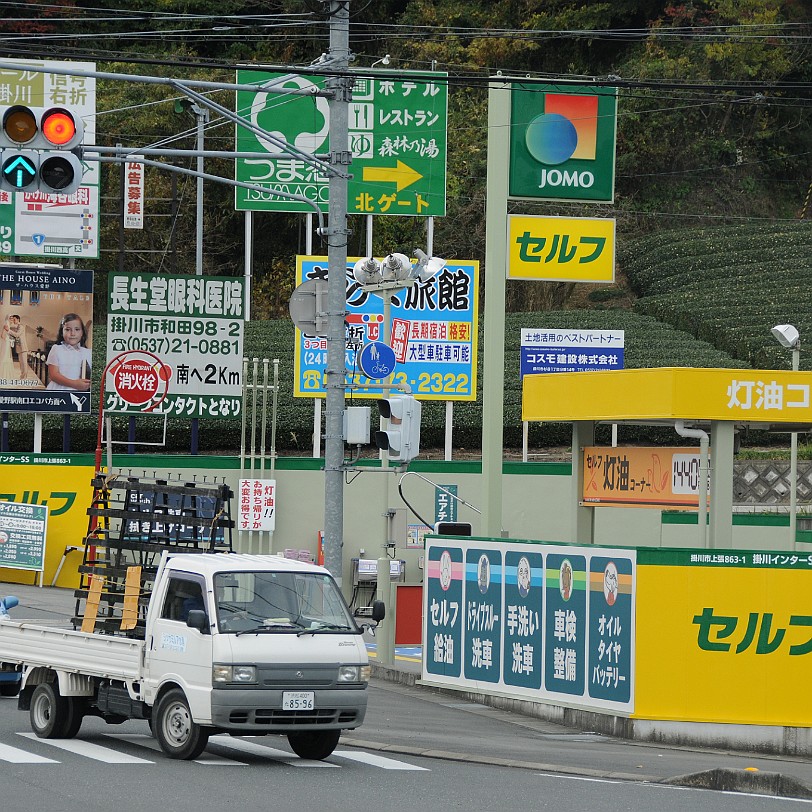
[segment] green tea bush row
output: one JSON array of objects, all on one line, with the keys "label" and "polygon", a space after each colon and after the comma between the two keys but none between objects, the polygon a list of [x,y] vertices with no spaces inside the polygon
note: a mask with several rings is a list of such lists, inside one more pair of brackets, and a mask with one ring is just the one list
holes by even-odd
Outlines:
[{"label": "green tea bush row", "polygon": [[[627,368],[671,366],[722,367],[736,366],[740,363],[711,346],[650,317],[625,310],[574,310],[507,314],[505,332],[504,434],[506,447],[519,448],[522,441],[520,355],[521,329],[600,329],[625,331]],[[312,399],[293,397],[294,353],[295,330],[289,320],[249,322],[246,326],[244,353],[248,359],[279,359],[279,381],[277,431],[277,448],[282,453],[307,455],[311,454],[314,408]],[[478,393],[476,402],[455,402],[453,409],[453,443],[455,449],[476,450],[481,447],[482,421],[482,327],[480,323]],[[199,453],[238,453],[240,445],[241,420],[201,420],[199,424]],[[445,402],[425,401],[424,405],[421,444],[426,448],[442,448],[445,438]],[[95,415],[70,418],[71,451],[91,452],[95,449],[98,423]],[[570,442],[571,428],[564,424],[532,424],[529,441],[537,446],[565,445]],[[10,423],[10,444],[13,451],[30,451],[33,427],[33,416],[12,413]],[[166,452],[188,453],[190,446],[190,422],[171,417],[167,423]],[[43,450],[56,452],[62,448],[63,416],[46,414],[43,418]],[[136,436],[139,441],[156,442],[161,440],[163,421],[159,418],[137,417]],[[104,364],[105,328],[94,327],[94,392],[98,393],[99,380]],[[128,417],[114,417],[113,437],[118,440],[127,439]],[[136,451],[149,450],[138,444]]]}]

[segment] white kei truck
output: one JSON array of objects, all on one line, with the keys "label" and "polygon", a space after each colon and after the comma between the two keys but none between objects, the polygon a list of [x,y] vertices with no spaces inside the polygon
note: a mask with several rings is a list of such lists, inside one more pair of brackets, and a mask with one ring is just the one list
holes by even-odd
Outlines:
[{"label": "white kei truck", "polygon": [[[162,554],[146,612],[144,640],[0,618],[0,671],[20,673],[18,708],[29,711],[31,728],[40,738],[73,738],[86,715],[96,715],[115,725],[129,719],[145,719],[164,752],[173,759],[197,759],[213,733],[239,735],[285,734],[294,753],[305,759],[325,759],[334,751],[342,730],[360,727],[366,712],[370,669],[362,631],[374,627],[357,624],[331,574],[321,566],[275,556],[226,553]],[[383,619],[384,604],[375,601],[371,615],[376,624]]]}]

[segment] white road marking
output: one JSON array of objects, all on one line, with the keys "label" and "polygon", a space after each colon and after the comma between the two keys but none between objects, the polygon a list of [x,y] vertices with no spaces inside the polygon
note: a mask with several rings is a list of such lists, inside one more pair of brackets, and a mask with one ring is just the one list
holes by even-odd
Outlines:
[{"label": "white road marking", "polygon": [[57,761],[41,756],[4,744],[0,743],[0,760],[8,762],[21,764],[26,763],[60,763]]},{"label": "white road marking", "polygon": [[150,764],[154,762],[134,756],[123,754],[111,749],[80,739],[38,739],[35,734],[26,732],[17,734],[29,739],[35,739],[40,742],[56,748],[99,761],[112,764]]},{"label": "white road marking", "polygon": [[210,743],[229,748],[245,753],[262,756],[273,760],[283,762],[297,768],[329,768],[339,766],[321,761],[304,760],[292,753],[256,743],[244,738],[237,738],[226,735],[217,735],[210,738]]},{"label": "white road marking", "polygon": [[427,768],[421,767],[374,754],[361,751],[353,751],[335,750],[333,755],[338,756],[369,765],[391,770],[431,771]]},{"label": "white road marking", "polygon": [[[108,733],[103,734],[111,738],[124,741],[162,753],[160,745],[151,735],[145,734],[115,733]],[[231,759],[204,752],[200,757],[194,760],[197,763],[202,763],[212,766],[247,766],[245,762],[236,761]]]}]

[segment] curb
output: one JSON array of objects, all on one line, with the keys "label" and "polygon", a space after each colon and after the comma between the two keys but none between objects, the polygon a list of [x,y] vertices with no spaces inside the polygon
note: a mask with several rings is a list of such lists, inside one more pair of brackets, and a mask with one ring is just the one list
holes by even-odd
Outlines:
[{"label": "curb", "polygon": [[392,745],[358,739],[341,737],[341,745],[395,754],[415,756],[435,759],[532,770],[540,772],[562,774],[610,780],[660,783],[661,779],[655,776],[598,770],[585,768],[575,768],[570,765],[555,764],[542,762],[520,761],[495,757],[479,756],[467,753],[429,749],[404,745]]},{"label": "curb", "polygon": [[[364,746],[408,754],[525,768],[598,778],[643,781],[695,788],[812,800],[812,786],[801,780],[781,773],[755,770],[719,768],[665,779],[637,774],[609,773],[586,769],[575,769],[569,765],[538,764],[527,762],[511,762],[501,759],[486,759],[472,755],[442,754],[435,751],[421,751],[417,748],[403,748],[396,750],[387,745],[368,743]],[[545,705],[435,685],[423,680],[421,673],[401,670],[370,660],[372,676],[381,680],[424,689],[445,695],[460,697],[496,708],[548,720],[574,729],[593,730],[643,745],[655,744],[653,740],[634,735],[633,720]],[[656,743],[662,746],[684,748],[686,744],[661,740]],[[721,748],[705,745],[700,748],[710,752]],[[796,758],[798,754],[781,754]]]},{"label": "curb", "polygon": [[709,770],[662,780],[658,783],[664,784],[721,791],[750,793],[760,795],[801,799],[812,799],[812,787],[800,780],[780,773],[717,768]]}]

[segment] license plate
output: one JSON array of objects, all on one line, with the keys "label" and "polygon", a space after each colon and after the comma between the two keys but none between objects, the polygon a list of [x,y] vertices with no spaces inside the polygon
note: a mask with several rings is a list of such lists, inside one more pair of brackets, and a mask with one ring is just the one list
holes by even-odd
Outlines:
[{"label": "license plate", "polygon": [[282,710],[313,710],[315,706],[314,697],[314,692],[283,692],[282,705]]}]

